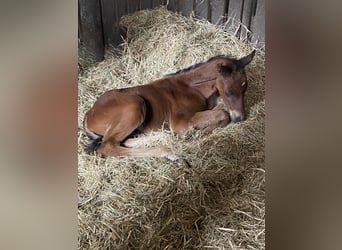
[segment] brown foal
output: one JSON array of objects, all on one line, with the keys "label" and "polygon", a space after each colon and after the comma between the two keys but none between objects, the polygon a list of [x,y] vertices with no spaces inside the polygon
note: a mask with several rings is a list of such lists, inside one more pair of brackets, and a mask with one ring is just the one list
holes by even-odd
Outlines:
[{"label": "brown foal", "polygon": [[[125,142],[129,136],[136,132],[146,132],[159,129],[166,124],[174,133],[181,133],[191,127],[202,130],[211,130],[217,127],[226,126],[230,121],[239,122],[245,119],[244,102],[244,96],[247,86],[247,79],[244,67],[253,60],[254,52],[238,60],[222,56],[216,56],[203,63],[197,64],[169,75],[145,85],[120,89],[114,89],[106,92],[98,98],[94,105],[85,115],[84,126],[86,133],[93,141],[88,147],[89,151],[95,151],[103,157],[111,156],[120,157],[126,156],[145,157],[166,157],[172,160],[177,158],[168,148],[161,146],[149,148],[144,147],[130,148]],[[219,98],[222,98],[227,110],[221,109],[213,109],[216,105]]]}]

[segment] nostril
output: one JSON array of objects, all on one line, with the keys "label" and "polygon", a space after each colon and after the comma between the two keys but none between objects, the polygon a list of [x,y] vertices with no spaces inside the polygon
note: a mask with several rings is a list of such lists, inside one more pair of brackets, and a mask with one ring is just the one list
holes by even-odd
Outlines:
[{"label": "nostril", "polygon": [[239,117],[235,117],[233,120],[233,122],[241,122],[242,118],[241,120],[241,116],[237,116]]}]

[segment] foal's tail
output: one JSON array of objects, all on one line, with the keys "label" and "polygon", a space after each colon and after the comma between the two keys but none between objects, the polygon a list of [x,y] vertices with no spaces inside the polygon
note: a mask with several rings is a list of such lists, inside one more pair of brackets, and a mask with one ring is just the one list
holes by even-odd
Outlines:
[{"label": "foal's tail", "polygon": [[95,139],[91,140],[91,141],[88,146],[87,145],[86,151],[88,154],[92,152],[93,152],[98,149],[101,144],[103,136],[100,136]]}]

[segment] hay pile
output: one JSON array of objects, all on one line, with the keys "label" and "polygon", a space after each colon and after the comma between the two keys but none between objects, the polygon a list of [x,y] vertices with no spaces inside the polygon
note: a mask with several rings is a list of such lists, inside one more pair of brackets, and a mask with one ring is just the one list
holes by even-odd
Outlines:
[{"label": "hay pile", "polygon": [[169,12],[163,8],[144,10],[124,17],[121,22],[127,29],[127,38],[122,46],[123,52],[121,56],[108,52],[105,61],[86,69],[79,77],[79,173],[78,177],[79,195],[79,249],[86,249],[265,249],[265,223],[264,121],[265,117],[264,86],[264,54],[260,50],[248,68],[249,85],[246,95],[247,120],[239,124],[231,124],[208,135],[202,135],[197,131],[190,131],[182,136],[173,135],[168,131],[157,131],[158,140],[147,144],[148,147],[158,144],[167,146],[180,156],[188,161],[190,166],[181,165],[164,159],[147,158],[103,159],[85,153],[84,148],[89,141],[82,130],[82,122],[85,112],[89,109],[100,94],[109,89],[145,84],[166,74],[202,61],[219,54],[226,54],[238,57],[247,55],[253,48],[205,20],[194,20]]}]

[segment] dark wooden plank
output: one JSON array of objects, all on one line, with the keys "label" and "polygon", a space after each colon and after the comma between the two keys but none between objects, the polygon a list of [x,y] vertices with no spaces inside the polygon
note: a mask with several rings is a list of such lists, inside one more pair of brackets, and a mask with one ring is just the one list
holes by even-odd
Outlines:
[{"label": "dark wooden plank", "polygon": [[257,45],[257,47],[261,48],[265,46],[265,0],[258,0],[256,4],[256,8],[255,15],[253,15],[251,25],[251,30],[253,34],[251,41]]},{"label": "dark wooden plank", "polygon": [[226,13],[226,9],[224,9],[228,7],[228,0],[212,0],[210,1],[211,7],[211,22],[215,24],[219,22],[225,14]]},{"label": "dark wooden plank", "polygon": [[179,11],[179,4],[178,0],[169,0],[169,2],[167,8],[172,11],[177,12]]},{"label": "dark wooden plank", "polygon": [[[246,28],[242,28],[241,31],[240,37],[243,39],[249,39],[250,37],[250,33],[248,32],[250,29],[252,16],[253,12],[252,14],[253,7],[255,0],[244,0],[242,15],[241,20],[242,23]],[[247,30],[245,29],[247,28]]]},{"label": "dark wooden plank", "polygon": [[195,12],[196,16],[202,18],[206,19],[210,21],[211,17],[211,13],[210,9],[209,0],[195,0]]},{"label": "dark wooden plank", "polygon": [[123,38],[126,34],[126,30],[123,29],[120,25],[120,21],[121,17],[128,14],[127,2],[125,1],[123,1],[115,0],[116,9],[117,23],[117,38],[118,36],[117,42],[113,45],[116,45],[122,42],[122,40],[121,36],[123,36]]},{"label": "dark wooden plank", "polygon": [[102,21],[103,28],[104,34],[104,39],[105,45],[112,44],[118,44],[120,39],[118,35],[118,20],[116,14],[116,9],[115,2],[112,0],[101,0]]},{"label": "dark wooden plank", "polygon": [[167,1],[165,0],[152,0],[152,4],[153,8],[157,7],[161,5],[165,5]]},{"label": "dark wooden plank", "polygon": [[253,13],[252,12],[253,5],[255,0],[244,0],[244,2],[242,14],[241,21],[243,25],[250,29],[251,19]]},{"label": "dark wooden plank", "polygon": [[178,3],[179,12],[186,16],[190,16],[191,12],[194,11],[194,0],[179,0]]},{"label": "dark wooden plank", "polygon": [[116,7],[116,14],[119,21],[120,19],[120,18],[128,13],[127,6],[127,2],[129,1],[118,1],[118,0],[116,1],[114,0]]},{"label": "dark wooden plank", "polygon": [[241,26],[240,24],[242,20],[242,13],[244,0],[229,0],[228,9],[227,16],[228,14],[228,21],[226,27],[226,28],[229,32],[233,32],[238,37],[240,37],[241,30]]},{"label": "dark wooden plank", "polygon": [[147,9],[148,9],[152,8],[153,4],[153,0],[140,0],[140,10]]},{"label": "dark wooden plank", "polygon": [[241,22],[242,14],[243,4],[244,0],[229,0],[228,11],[228,16],[233,18]]},{"label": "dark wooden plank", "polygon": [[[116,46],[122,42],[122,36],[124,36],[126,32],[120,27],[119,23],[122,16],[128,14],[128,8],[133,8],[133,6],[129,7],[126,1],[106,0],[101,0],[102,8],[102,19],[104,34],[105,45],[112,45]],[[134,8],[138,8],[139,1],[137,4],[138,5]]]},{"label": "dark wooden plank", "polygon": [[127,13],[132,13],[139,10],[140,8],[140,0],[128,0],[126,1],[127,5]]},{"label": "dark wooden plank", "polygon": [[81,33],[80,38],[85,49],[89,52],[89,56],[95,60],[100,61],[104,59],[104,48],[103,33],[101,21],[101,13],[100,2],[96,0],[79,0],[79,13],[80,17]]}]

